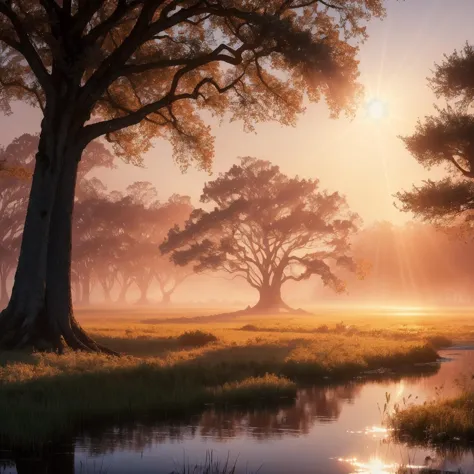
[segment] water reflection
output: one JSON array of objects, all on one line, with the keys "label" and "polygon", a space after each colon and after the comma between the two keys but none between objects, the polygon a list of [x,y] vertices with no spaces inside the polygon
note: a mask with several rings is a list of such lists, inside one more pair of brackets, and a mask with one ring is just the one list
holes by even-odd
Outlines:
[{"label": "water reflection", "polygon": [[452,452],[445,452],[441,451],[436,454],[436,457],[426,456],[424,460],[423,464],[411,464],[409,460],[405,462],[389,462],[377,457],[373,457],[366,461],[359,460],[358,458],[339,458],[338,461],[350,467],[350,474],[415,474],[419,473],[424,474],[462,474],[469,471],[459,469],[458,466],[467,455],[466,451],[456,454]]},{"label": "water reflection", "polygon": [[[394,463],[388,464],[380,459],[378,458],[373,458],[366,462],[359,461],[357,458],[353,458],[345,459],[340,458],[339,461],[347,464],[354,469],[350,474],[392,474],[396,472],[400,468],[399,464]],[[406,467],[407,469],[418,470],[423,468],[424,466],[407,465]]]},{"label": "water reflection", "polygon": [[210,410],[204,413],[199,420],[199,433],[201,437],[210,437],[219,441],[244,435],[260,440],[265,440],[290,436],[299,436],[308,434],[316,422],[328,423],[338,419],[344,403],[352,403],[362,389],[362,384],[351,383],[343,386],[321,388],[315,387],[300,390],[295,403],[287,407],[280,407],[276,409],[240,410],[223,411]]},{"label": "water reflection", "polygon": [[[213,409],[173,423],[144,422],[113,427],[93,427],[69,440],[30,450],[9,449],[8,453],[0,451],[0,473],[76,474],[89,472],[113,474],[138,473],[168,474],[182,463],[184,453],[197,460],[202,459],[206,450],[211,449],[224,458],[230,453],[238,457],[245,473],[261,467],[260,474],[316,473],[333,474],[364,473],[370,474],[395,473],[401,464],[412,466],[412,470],[425,466],[448,469],[454,466],[462,466],[465,473],[474,472],[473,456],[460,451],[440,452],[419,449],[413,450],[391,443],[387,430],[380,426],[381,418],[376,404],[383,403],[386,392],[392,393],[393,402],[399,402],[411,394],[416,402],[439,396],[440,392],[449,395],[460,389],[455,380],[464,377],[468,380],[474,358],[474,352],[445,353],[453,360],[442,365],[439,371],[434,367],[424,374],[368,381],[363,379],[340,385],[300,389],[296,401],[278,406],[247,410],[237,407],[225,411]],[[96,467],[88,469],[92,462]]]}]

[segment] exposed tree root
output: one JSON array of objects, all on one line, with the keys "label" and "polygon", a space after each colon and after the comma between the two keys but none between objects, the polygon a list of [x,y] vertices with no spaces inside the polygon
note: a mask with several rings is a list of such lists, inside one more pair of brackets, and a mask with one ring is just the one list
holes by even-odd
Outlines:
[{"label": "exposed tree root", "polygon": [[37,351],[63,353],[66,348],[92,353],[101,353],[118,356],[118,353],[96,342],[85,333],[72,314],[59,320],[49,321],[44,309],[35,317],[12,311],[10,306],[0,313],[0,350],[32,350]]}]

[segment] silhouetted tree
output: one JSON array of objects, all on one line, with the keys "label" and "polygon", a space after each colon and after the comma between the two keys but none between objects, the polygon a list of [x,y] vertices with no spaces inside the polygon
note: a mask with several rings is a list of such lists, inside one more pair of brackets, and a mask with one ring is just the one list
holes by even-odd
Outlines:
[{"label": "silhouetted tree", "polygon": [[161,248],[165,253],[172,252],[173,261],[183,266],[194,262],[197,273],[207,270],[220,270],[244,279],[259,292],[260,298],[254,309],[266,311],[288,308],[281,298],[281,286],[288,280],[302,281],[316,275],[320,276],[324,284],[342,292],[344,288],[343,282],[331,271],[330,263],[355,270],[356,266],[348,255],[350,235],[356,230],[357,215],[349,211],[345,199],[337,193],[320,192],[318,181],[286,177],[279,168],[266,161],[248,157],[241,159],[240,165],[235,165],[227,172],[205,185],[201,199],[203,203],[215,202],[216,208],[208,212],[202,209],[195,210],[183,228],[173,228]]},{"label": "silhouetted tree", "polygon": [[127,226],[126,220],[128,216],[124,212],[124,208],[121,201],[113,198],[99,180],[92,179],[87,181],[88,191],[84,191],[83,198],[76,203],[76,210],[73,229],[74,243],[72,254],[74,276],[78,280],[81,291],[80,297],[77,298],[80,303],[86,305],[90,304],[90,296],[93,284],[99,282],[107,295],[111,292],[111,283],[108,276],[104,275],[104,271],[110,271],[110,276],[115,276],[115,269],[118,247],[126,234],[125,230]]},{"label": "silhouetted tree", "polygon": [[442,97],[449,101],[455,100],[455,104],[448,105],[445,109],[437,109],[436,114],[419,121],[413,135],[402,138],[407,148],[417,161],[425,167],[442,166],[446,167],[447,177],[438,181],[427,180],[422,186],[415,186],[411,191],[399,192],[397,196],[401,203],[402,211],[410,211],[422,219],[437,223],[449,223],[463,221],[469,224],[474,206],[474,116],[470,110],[474,102],[474,48],[467,44],[461,52],[456,51],[435,68],[434,75],[430,81],[430,85],[438,97]]},{"label": "silhouetted tree", "polygon": [[[0,150],[0,161],[3,165],[4,170],[0,175],[1,188],[0,193],[0,211],[1,215],[0,224],[0,301],[6,303],[8,299],[6,283],[17,262],[27,205],[29,188],[37,150],[39,142],[39,135],[24,134],[16,138],[4,149]],[[105,191],[105,186],[96,178],[87,178],[88,173],[98,167],[113,168],[114,156],[101,144],[95,142],[88,145],[83,156],[83,164],[78,175],[77,195],[76,200]],[[78,275],[78,268],[74,268],[74,275]]]},{"label": "silhouetted tree", "polygon": [[162,257],[159,248],[171,227],[183,224],[188,217],[192,209],[189,197],[174,195],[166,202],[160,202],[157,198],[157,191],[150,182],[136,182],[127,188],[127,196],[125,200],[128,208],[125,233],[130,240],[124,247],[125,251],[126,269],[140,292],[139,304],[148,304],[148,291],[155,278],[158,282],[164,299],[168,299],[177,286],[184,280],[184,274],[191,270],[178,267]]},{"label": "silhouetted tree", "polygon": [[[168,258],[158,255],[154,271],[154,275],[158,283],[162,296],[162,304],[167,305],[171,304],[171,297],[176,290],[190,275],[194,273],[192,267],[177,265]],[[189,217],[193,208],[189,197],[175,194],[170,197],[167,202],[163,203],[160,208],[159,219],[160,225],[156,236],[159,245],[165,240],[170,228],[183,225]]]},{"label": "silhouetted tree", "polygon": [[27,205],[29,185],[28,174],[32,169],[37,144],[31,135],[21,135],[5,148],[0,149],[0,163],[2,163],[2,171],[0,175],[0,302],[5,304],[8,300],[7,281],[17,262],[22,229]]},{"label": "silhouetted tree", "polygon": [[171,304],[171,297],[176,290],[187,278],[193,274],[193,272],[190,268],[177,265],[170,261],[162,258],[155,271],[155,277],[158,283],[162,297],[161,303],[166,306]]},{"label": "silhouetted tree", "polygon": [[136,182],[127,187],[127,194],[129,201],[129,214],[130,218],[127,221],[127,235],[134,240],[132,244],[127,246],[128,271],[130,272],[134,284],[138,287],[140,294],[137,304],[149,304],[148,291],[154,277],[154,270],[159,253],[158,247],[160,240],[156,241],[157,228],[160,226],[159,207],[156,188],[149,182]]},{"label": "silhouetted tree", "polygon": [[61,350],[65,344],[75,349],[98,351],[103,349],[87,336],[73,317],[70,280],[72,217],[77,170],[83,151],[89,142],[103,135],[114,144],[116,152],[136,161],[154,137],[163,136],[171,140],[177,161],[184,167],[195,159],[200,167],[209,168],[213,154],[213,142],[209,129],[199,117],[202,109],[222,116],[226,111],[235,119],[243,120],[249,129],[258,121],[272,120],[291,125],[300,111],[305,92],[312,101],[325,96],[333,114],[353,109],[353,99],[359,94],[356,43],[367,36],[363,21],[383,15],[382,0],[308,0],[268,0],[265,4],[244,0],[189,0],[120,0],[62,1],[10,0],[0,2],[1,104],[4,111],[9,111],[9,101],[21,99],[40,107],[43,113],[40,139],[17,272],[10,302],[0,317],[0,347],[5,348],[33,347]]}]

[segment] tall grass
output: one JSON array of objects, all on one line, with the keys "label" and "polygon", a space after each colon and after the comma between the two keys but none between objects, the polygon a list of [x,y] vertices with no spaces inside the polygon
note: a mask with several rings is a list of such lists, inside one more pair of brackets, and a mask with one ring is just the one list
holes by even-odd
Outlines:
[{"label": "tall grass", "polygon": [[[114,349],[131,353],[120,358],[71,352],[61,356],[50,354],[0,354],[0,437],[18,442],[32,442],[45,439],[86,426],[91,423],[128,421],[143,417],[169,417],[189,411],[199,410],[208,404],[254,404],[291,399],[296,393],[295,382],[318,383],[345,379],[379,369],[406,370],[416,364],[434,362],[438,358],[435,349],[423,341],[406,341],[377,337],[330,333],[318,334],[265,333],[252,338],[242,337],[244,332],[225,327],[213,328],[215,339],[205,335],[209,343],[199,347],[182,347],[183,325],[154,327],[116,323],[106,327],[95,322],[89,329],[98,340]],[[189,331],[200,329],[190,326]]]},{"label": "tall grass", "polygon": [[389,423],[395,430],[395,436],[399,439],[419,444],[447,444],[451,443],[471,446],[474,441],[474,393],[467,392],[454,399],[433,401],[420,406],[412,406],[398,411],[389,418]]},{"label": "tall grass", "polygon": [[193,464],[185,461],[184,466],[174,471],[170,474],[235,474],[237,467],[237,459],[231,462],[230,455],[223,461],[221,461],[215,457],[213,451],[207,451],[206,454],[204,463],[200,464]]}]

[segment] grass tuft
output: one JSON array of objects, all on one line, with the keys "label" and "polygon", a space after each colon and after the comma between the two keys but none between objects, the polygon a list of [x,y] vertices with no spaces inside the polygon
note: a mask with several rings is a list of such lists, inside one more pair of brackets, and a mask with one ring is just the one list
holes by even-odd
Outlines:
[{"label": "grass tuft", "polygon": [[181,346],[186,347],[201,347],[211,343],[217,342],[218,338],[212,333],[206,332],[199,330],[192,331],[187,331],[182,334],[178,337],[178,342]]},{"label": "grass tuft", "polygon": [[217,401],[223,400],[225,403],[242,404],[248,404],[258,402],[263,402],[267,404],[280,401],[283,399],[296,398],[297,387],[295,383],[286,378],[267,373],[262,377],[250,377],[238,382],[229,382],[218,388],[213,391]]},{"label": "grass tuft", "polygon": [[213,451],[207,451],[204,463],[202,464],[193,464],[187,463],[181,468],[172,472],[171,474],[236,474],[237,460],[231,462],[229,455],[223,463],[214,457]]},{"label": "grass tuft", "polygon": [[419,406],[412,406],[397,412],[389,418],[389,423],[395,430],[395,435],[398,439],[402,439],[421,444],[436,444],[455,443],[470,444],[474,443],[474,393],[465,393],[454,399],[430,402]]}]

